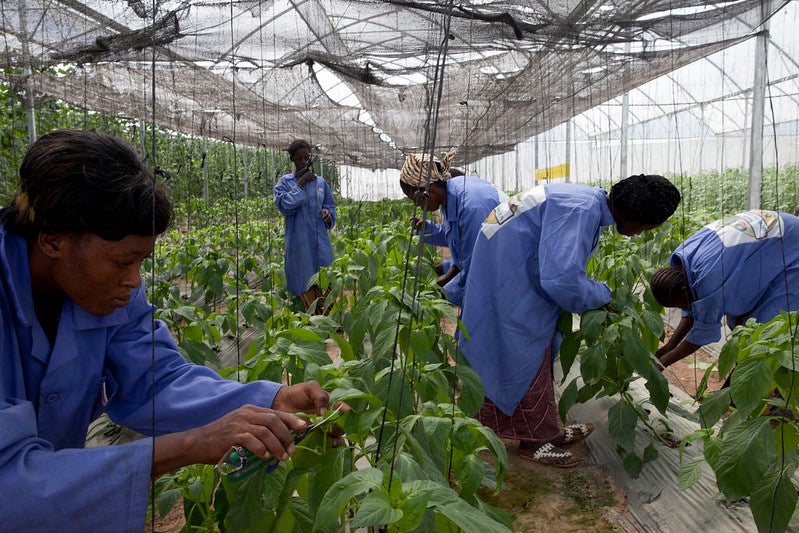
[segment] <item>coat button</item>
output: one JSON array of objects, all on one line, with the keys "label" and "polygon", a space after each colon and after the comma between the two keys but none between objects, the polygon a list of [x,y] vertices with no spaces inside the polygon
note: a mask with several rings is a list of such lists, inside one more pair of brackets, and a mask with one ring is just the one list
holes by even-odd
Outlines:
[{"label": "coat button", "polygon": [[49,394],[46,398],[46,403],[51,404],[55,402],[59,397],[59,395],[57,394]]}]

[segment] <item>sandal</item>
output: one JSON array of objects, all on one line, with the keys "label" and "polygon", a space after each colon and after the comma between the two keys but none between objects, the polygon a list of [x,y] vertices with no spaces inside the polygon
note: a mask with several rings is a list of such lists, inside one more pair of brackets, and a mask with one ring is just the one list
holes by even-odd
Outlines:
[{"label": "sandal", "polygon": [[561,450],[551,443],[546,443],[534,450],[532,445],[521,441],[519,447],[519,453],[520,457],[536,462],[550,466],[561,468],[569,468],[578,464],[579,460],[573,457],[571,453],[567,452]]},{"label": "sandal", "polygon": [[566,426],[564,429],[565,432],[563,437],[558,442],[558,444],[571,444],[583,440],[591,434],[594,430],[594,425],[590,423],[582,423]]}]

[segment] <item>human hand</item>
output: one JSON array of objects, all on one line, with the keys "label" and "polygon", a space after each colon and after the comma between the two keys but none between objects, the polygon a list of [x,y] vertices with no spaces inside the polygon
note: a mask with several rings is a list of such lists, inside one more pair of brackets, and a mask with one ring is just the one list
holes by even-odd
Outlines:
[{"label": "human hand", "polygon": [[234,445],[242,446],[257,456],[263,458],[272,456],[282,461],[287,460],[295,451],[293,431],[305,427],[307,422],[292,414],[272,409],[249,405],[245,405],[208,424],[185,432],[185,436],[187,444],[186,455],[191,458],[191,463],[215,464]]},{"label": "human hand", "polygon": [[307,168],[300,169],[295,172],[295,175],[298,179],[298,186],[302,187],[306,184],[312,181],[315,181],[316,177],[310,167],[305,167]]},{"label": "human hand", "polygon": [[414,230],[419,231],[424,231],[426,227],[427,223],[425,219],[420,217],[415,217],[412,221],[412,226]]},{"label": "human hand", "polygon": [[[330,397],[329,393],[323,389],[317,381],[309,381],[289,386],[284,386],[279,389],[272,403],[272,408],[278,410],[291,413],[303,412],[308,414],[321,415],[325,412],[329,405]],[[343,410],[349,410],[349,406],[347,408]]]},{"label": "human hand", "polygon": [[324,222],[328,224],[330,224],[332,220],[332,216],[330,211],[328,209],[324,208],[321,211],[321,216]]}]

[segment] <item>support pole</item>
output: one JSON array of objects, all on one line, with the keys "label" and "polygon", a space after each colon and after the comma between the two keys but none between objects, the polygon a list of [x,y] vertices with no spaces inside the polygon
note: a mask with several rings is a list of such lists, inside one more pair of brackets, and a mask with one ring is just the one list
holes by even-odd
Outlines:
[{"label": "support pole", "polygon": [[625,179],[628,175],[628,144],[629,106],[629,93],[626,92],[622,97],[620,139],[620,174],[619,179]]},{"label": "support pole", "polygon": [[[763,133],[765,106],[765,94],[767,71],[768,32],[769,24],[768,19],[763,26],[763,31],[756,37],[755,62],[755,68],[753,85],[752,112],[752,121],[750,141],[750,147],[748,205],[748,209],[759,209],[761,205],[762,175],[763,165]],[[764,14],[770,12],[770,2],[766,1],[761,8]]]},{"label": "support pole", "polygon": [[568,171],[565,177],[565,182],[570,184],[571,180],[570,176],[571,174],[571,160],[572,138],[572,124],[570,118],[566,123],[566,145],[565,162],[567,166]]},{"label": "support pole", "polygon": [[23,71],[25,82],[25,92],[23,102],[23,106],[26,112],[29,144],[33,144],[37,139],[36,121],[33,88],[30,48],[28,40],[27,19],[26,15],[28,11],[26,4],[26,0],[19,0],[19,8],[20,36],[23,65]]}]

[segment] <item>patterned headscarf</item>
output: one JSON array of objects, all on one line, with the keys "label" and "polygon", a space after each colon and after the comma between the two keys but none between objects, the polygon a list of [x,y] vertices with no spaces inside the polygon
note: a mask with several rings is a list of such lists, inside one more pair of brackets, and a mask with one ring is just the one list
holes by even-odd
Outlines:
[{"label": "patterned headscarf", "polygon": [[[429,154],[415,153],[409,153],[400,172],[400,181],[414,187],[424,187],[427,180],[427,171],[429,158]],[[433,164],[431,168],[431,181],[447,180],[451,178],[449,168],[457,151],[451,150],[443,159],[433,156]]]}]

